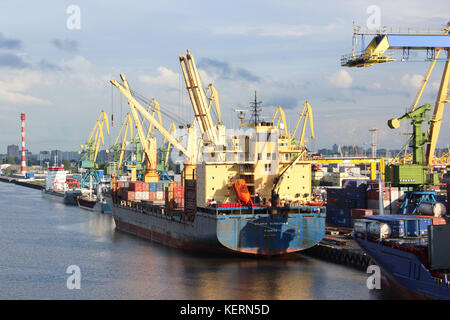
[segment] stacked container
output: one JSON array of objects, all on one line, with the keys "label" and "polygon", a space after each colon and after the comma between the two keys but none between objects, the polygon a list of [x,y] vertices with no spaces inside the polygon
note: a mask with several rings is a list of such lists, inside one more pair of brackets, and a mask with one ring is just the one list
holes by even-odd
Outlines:
[{"label": "stacked container", "polygon": [[327,188],[327,212],[326,221],[328,225],[347,227],[352,227],[352,214],[351,210],[357,208],[366,208],[366,180],[352,180],[348,179],[343,181],[343,188]]},{"label": "stacked container", "polygon": [[[384,213],[389,215],[390,214],[396,214],[399,206],[398,199],[403,195],[403,191],[402,191],[397,188],[386,188],[384,181],[381,181],[381,186],[383,202]],[[372,209],[375,215],[379,215],[379,192],[380,194],[379,181],[377,180],[369,180],[367,186],[367,208]]]}]

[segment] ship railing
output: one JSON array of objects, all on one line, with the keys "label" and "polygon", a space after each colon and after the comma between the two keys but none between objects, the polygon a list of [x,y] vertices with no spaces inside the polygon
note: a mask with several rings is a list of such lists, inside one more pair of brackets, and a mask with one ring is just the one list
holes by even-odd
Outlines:
[{"label": "ship railing", "polygon": [[435,282],[438,286],[443,287],[449,288],[450,286],[450,279],[445,276],[444,278],[439,278],[433,277],[433,278]]}]

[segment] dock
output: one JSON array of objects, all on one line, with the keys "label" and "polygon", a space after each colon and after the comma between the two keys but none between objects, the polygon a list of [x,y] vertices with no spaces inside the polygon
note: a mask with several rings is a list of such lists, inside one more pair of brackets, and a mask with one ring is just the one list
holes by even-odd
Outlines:
[{"label": "dock", "polygon": [[304,254],[331,262],[355,268],[364,271],[366,271],[370,261],[370,257],[366,254],[363,251],[353,239],[351,236],[351,229],[347,228],[336,228],[326,227],[326,234],[323,239],[319,244],[303,252]]}]

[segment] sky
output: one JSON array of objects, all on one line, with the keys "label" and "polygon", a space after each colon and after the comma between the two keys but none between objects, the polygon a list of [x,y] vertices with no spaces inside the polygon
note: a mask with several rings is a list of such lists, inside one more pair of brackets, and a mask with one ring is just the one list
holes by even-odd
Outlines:
[{"label": "sky", "polygon": [[[370,6],[378,6],[381,26],[438,30],[450,22],[450,4],[449,0],[421,1],[368,1],[354,0],[332,1],[267,0],[231,2],[219,1],[131,1],[99,0],[46,1],[0,0],[0,153],[6,153],[7,144],[20,144],[20,113],[26,113],[26,148],[35,153],[44,150],[76,151],[86,141],[101,109],[115,116],[110,136],[105,139],[106,145],[112,145],[128,106],[125,99],[109,82],[124,72],[132,89],[150,99],[155,97],[165,110],[190,123],[193,115],[181,71],[178,56],[185,54],[187,49],[194,55],[204,86],[213,83],[219,93],[222,116],[227,127],[236,127],[239,122],[235,109],[247,109],[256,89],[262,107],[264,119],[270,120],[279,104],[285,109],[289,130],[293,129],[305,100],[309,101],[313,110],[316,139],[308,143],[313,150],[337,144],[369,147],[371,140],[369,128],[378,127],[378,148],[400,149],[407,138],[400,133],[411,132],[407,124],[394,131],[387,127],[387,119],[402,116],[412,103],[429,65],[417,55],[417,61],[388,63],[368,68],[341,68],[340,57],[352,51],[352,23],[364,26],[371,20]],[[420,103],[434,104],[443,67],[442,61],[436,67]],[[448,112],[446,110],[437,147],[446,147],[450,137]],[[75,19],[76,13],[72,6],[79,9],[79,19]],[[165,127],[169,126],[169,119],[165,119]]]}]

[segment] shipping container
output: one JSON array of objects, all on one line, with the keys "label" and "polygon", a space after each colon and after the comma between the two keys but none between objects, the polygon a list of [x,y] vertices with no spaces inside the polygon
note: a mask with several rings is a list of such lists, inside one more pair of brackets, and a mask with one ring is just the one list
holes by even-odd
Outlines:
[{"label": "shipping container", "polygon": [[143,192],[141,191],[135,191],[135,200],[143,200],[143,194],[142,196]]},{"label": "shipping container", "polygon": [[164,192],[162,191],[156,191],[156,199],[154,200],[164,200]]},{"label": "shipping container", "polygon": [[373,215],[373,211],[370,209],[352,208],[351,211],[351,218],[354,219],[358,219],[366,217],[364,216],[369,216]]},{"label": "shipping container", "polygon": [[149,191],[157,191],[157,183],[149,183]]},{"label": "shipping container", "polygon": [[127,191],[123,193],[123,199],[126,200],[131,201],[135,200],[135,192],[133,191]]},{"label": "shipping container", "polygon": [[149,200],[149,191],[142,191],[142,200],[147,201]]}]

